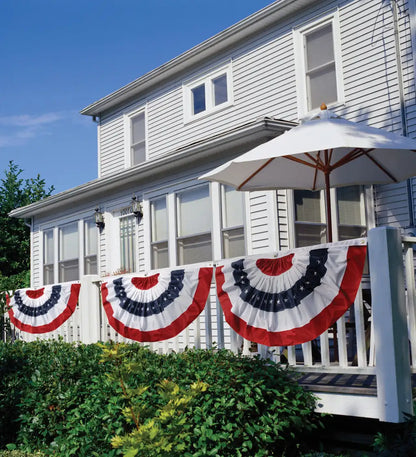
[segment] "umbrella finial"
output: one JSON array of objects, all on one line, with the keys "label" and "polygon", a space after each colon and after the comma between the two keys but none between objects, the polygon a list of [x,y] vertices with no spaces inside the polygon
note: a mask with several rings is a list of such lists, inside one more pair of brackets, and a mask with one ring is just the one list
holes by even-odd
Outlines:
[{"label": "umbrella finial", "polygon": [[327,105],[324,103],[323,102],[320,106],[321,111],[326,110],[327,110]]}]

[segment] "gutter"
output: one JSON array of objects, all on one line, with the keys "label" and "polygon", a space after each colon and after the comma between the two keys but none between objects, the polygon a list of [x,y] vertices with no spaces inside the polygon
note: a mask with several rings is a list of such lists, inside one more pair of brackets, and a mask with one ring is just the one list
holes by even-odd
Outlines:
[{"label": "gutter", "polygon": [[101,99],[89,105],[79,112],[84,115],[100,116],[103,112],[114,108],[130,99],[159,86],[170,78],[176,77],[193,66],[199,64],[240,43],[250,37],[265,30],[290,15],[316,2],[318,0],[278,0],[205,41],[121,88]]},{"label": "gutter", "polygon": [[12,210],[9,214],[10,217],[27,218],[54,210],[59,210],[97,197],[101,198],[105,195],[120,191],[131,185],[140,185],[162,176],[167,172],[179,171],[196,163],[203,165],[218,159],[227,160],[244,152],[254,146],[272,138],[297,125],[293,122],[268,118],[262,118],[177,149],[161,157],[127,169],[112,175],[94,180],[26,206]]}]

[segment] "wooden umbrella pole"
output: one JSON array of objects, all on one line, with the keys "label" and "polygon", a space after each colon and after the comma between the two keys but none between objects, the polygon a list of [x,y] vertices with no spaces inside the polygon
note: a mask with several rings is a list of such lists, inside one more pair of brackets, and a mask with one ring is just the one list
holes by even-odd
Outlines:
[{"label": "wooden umbrella pole", "polygon": [[328,234],[327,238],[329,243],[332,243],[333,239],[332,238],[332,218],[331,209],[330,186],[330,170],[328,156],[328,150],[325,150],[325,166],[324,170],[325,180],[325,188],[326,202],[327,224],[327,234]]}]

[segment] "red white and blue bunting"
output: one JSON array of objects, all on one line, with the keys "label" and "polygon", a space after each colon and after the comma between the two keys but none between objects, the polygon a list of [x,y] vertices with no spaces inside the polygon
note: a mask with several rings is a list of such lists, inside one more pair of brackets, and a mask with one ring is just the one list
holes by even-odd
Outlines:
[{"label": "red white and blue bunting", "polygon": [[12,298],[7,297],[8,312],[11,322],[19,329],[26,332],[34,334],[46,333],[55,330],[60,326],[72,315],[75,310],[79,294],[80,284],[60,284],[56,285],[45,286],[44,288],[35,290],[25,289],[16,290]]},{"label": "red white and blue bunting", "polygon": [[147,277],[121,277],[101,285],[103,303],[110,325],[123,336],[140,342],[152,342],[166,340],[177,335],[195,320],[205,307],[209,292],[214,268],[195,268],[191,269],[164,270],[157,274]]},{"label": "red white and blue bunting", "polygon": [[216,268],[217,293],[227,322],[236,332],[248,340],[269,346],[282,346],[299,344],[315,339],[332,325],[343,315],[355,299],[361,279],[366,255],[366,242],[362,239],[305,248],[299,248],[273,258],[258,258],[248,257],[235,261],[227,262]]}]

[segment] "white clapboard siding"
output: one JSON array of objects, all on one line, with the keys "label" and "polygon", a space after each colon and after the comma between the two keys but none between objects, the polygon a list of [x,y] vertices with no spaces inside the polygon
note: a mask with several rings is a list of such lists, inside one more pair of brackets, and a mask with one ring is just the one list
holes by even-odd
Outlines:
[{"label": "white clapboard siding", "polygon": [[40,242],[40,232],[38,227],[31,234],[31,252],[33,253],[31,256],[31,285],[37,287],[41,285],[40,273],[42,269],[42,263],[41,265],[42,260]]}]

